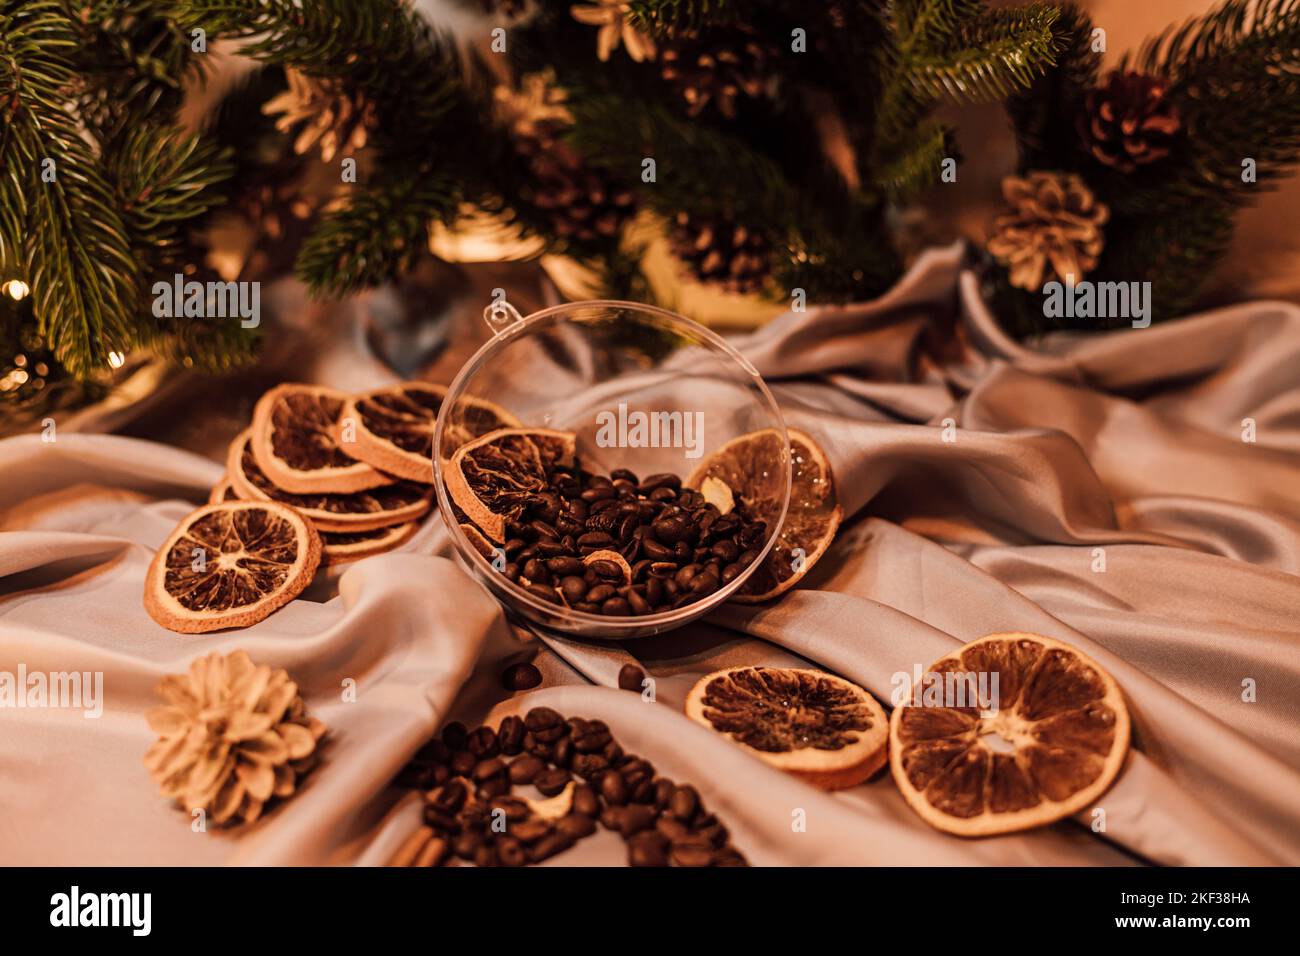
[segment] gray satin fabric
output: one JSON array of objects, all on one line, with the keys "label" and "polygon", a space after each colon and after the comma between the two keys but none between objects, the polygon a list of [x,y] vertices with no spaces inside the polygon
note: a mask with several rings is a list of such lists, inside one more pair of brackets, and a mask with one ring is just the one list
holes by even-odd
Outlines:
[{"label": "gray satin fabric", "polygon": [[[221,472],[218,465],[162,445],[110,436],[63,436],[51,447],[32,436],[0,442],[0,668],[103,670],[107,704],[99,721],[56,710],[0,711],[0,858],[9,863],[382,863],[418,818],[416,802],[385,785],[422,739],[450,715],[473,721],[542,703],[607,720],[625,743],[671,776],[696,783],[753,861],[765,864],[1294,864],[1300,861],[1300,308],[1254,302],[1157,327],[1098,336],[1055,335],[1030,347],[1006,340],[980,299],[956,247],[928,252],[897,287],[876,303],[788,315],[735,343],[770,383],[790,423],[814,435],[831,458],[847,519],[833,547],[797,590],[767,607],[730,606],[681,631],[627,644],[585,644],[514,629],[453,561],[437,517],[398,553],[328,572],[289,607],[246,631],[189,638],[158,629],[139,606],[143,575],[154,548]],[[689,686],[710,669],[742,663],[817,664],[856,680],[888,704],[899,672],[909,673],[981,634],[1019,628],[1078,645],[1116,676],[1134,715],[1134,753],[1101,801],[1107,828],[1094,833],[1091,815],[1025,834],[971,841],[932,831],[905,806],[887,772],[851,791],[827,796],[770,769],[680,715]],[[151,738],[143,719],[157,679],[213,648],[236,649],[289,669],[334,735],[324,763],[298,796],[243,833],[200,834],[157,797],[139,760]],[[542,691],[510,696],[499,687],[502,666],[534,659],[547,677]],[[550,863],[619,864],[625,850],[604,832]],[[656,702],[610,689],[624,663],[637,660],[656,680]],[[357,681],[357,702],[340,699],[345,677]],[[1254,419],[1256,442],[1242,442],[1242,419]],[[1255,682],[1257,701],[1242,700],[1243,681]],[[809,822],[804,832],[790,826],[796,810]]]}]

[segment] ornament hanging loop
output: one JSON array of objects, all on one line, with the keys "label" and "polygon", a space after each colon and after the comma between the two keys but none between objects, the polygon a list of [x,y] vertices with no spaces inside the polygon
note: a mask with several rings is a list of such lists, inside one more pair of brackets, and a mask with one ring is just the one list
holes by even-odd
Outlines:
[{"label": "ornament hanging loop", "polygon": [[484,320],[495,335],[500,334],[522,321],[522,317],[519,311],[505,299],[503,294],[494,297],[492,303],[484,309],[483,314]]}]

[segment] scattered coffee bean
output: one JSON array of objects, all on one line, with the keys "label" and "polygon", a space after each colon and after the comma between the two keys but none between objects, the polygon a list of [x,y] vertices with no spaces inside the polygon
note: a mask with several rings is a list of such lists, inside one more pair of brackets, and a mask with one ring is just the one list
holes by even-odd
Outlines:
[{"label": "scattered coffee bean", "polygon": [[618,688],[640,693],[643,689],[643,682],[646,677],[645,672],[635,664],[627,663],[621,668],[618,675]]},{"label": "scattered coffee bean", "polygon": [[[539,707],[520,717],[504,717],[496,730],[485,726],[470,731],[454,723],[419,750],[398,781],[441,779],[424,789],[423,826],[395,854],[392,865],[438,866],[452,856],[480,867],[534,865],[556,855],[596,832],[596,820],[625,839],[630,866],[745,866],[745,858],[730,844],[727,828],[701,805],[696,789],[656,776],[651,762],[625,753],[601,719],[565,718],[551,708]],[[571,811],[554,822],[535,816],[530,801],[510,792],[512,787],[532,785],[545,797],[555,797],[574,780],[564,761],[585,781],[574,786]],[[504,816],[504,830],[495,824]]]}]

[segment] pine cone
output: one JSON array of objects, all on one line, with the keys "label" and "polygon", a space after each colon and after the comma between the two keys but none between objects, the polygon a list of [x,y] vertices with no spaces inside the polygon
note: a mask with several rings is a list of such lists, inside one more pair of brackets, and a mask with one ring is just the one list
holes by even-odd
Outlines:
[{"label": "pine cone", "polygon": [[664,42],[659,52],[662,79],[679,92],[687,104],[688,116],[699,116],[711,103],[725,117],[734,119],[738,97],[758,98],[767,90],[770,63],[774,54],[773,48],[760,39],[750,28],[743,26],[731,29],[681,34]]},{"label": "pine cone", "polygon": [[769,278],[771,269],[771,247],[764,237],[738,224],[729,216],[725,215],[714,218],[694,217],[684,211],[676,215],[670,237],[672,251],[699,281],[742,294],[760,291]]},{"label": "pine cone", "polygon": [[500,87],[496,92],[498,114],[512,134],[516,150],[527,158],[533,181],[521,191],[522,197],[550,217],[552,231],[559,237],[579,242],[589,242],[612,239],[635,212],[635,197],[632,191],[619,185],[601,169],[588,165],[579,154],[561,140],[561,135],[573,124],[572,116],[565,105],[565,91],[553,85],[553,75],[542,73],[525,76],[517,93]]},{"label": "pine cone", "polygon": [[1048,276],[1053,274],[1062,281],[1079,281],[1095,267],[1104,244],[1103,226],[1109,217],[1109,208],[1097,201],[1078,175],[1049,172],[1031,172],[1025,177],[1008,176],[1003,181],[1004,198],[1012,210],[996,218],[994,234],[987,244],[988,251],[1009,268],[1011,285],[1033,292],[1040,291]]},{"label": "pine cone", "polygon": [[1086,111],[1079,116],[1079,132],[1090,152],[1098,161],[1126,173],[1134,171],[1137,166],[1152,163],[1168,155],[1174,138],[1182,127],[1177,107],[1167,99],[1167,84],[1158,78],[1133,72],[1124,73],[1113,71],[1104,85],[1089,92],[1086,97]]},{"label": "pine cone", "polygon": [[312,768],[318,743],[327,731],[324,723],[307,715],[296,685],[284,670],[254,664],[244,651],[223,656],[216,652],[194,661],[186,674],[165,676],[159,685],[159,694],[168,702],[147,712],[148,725],[161,736],[145,754],[144,762],[165,796],[176,800],[189,810],[203,809],[215,823],[256,821],[269,800],[293,795],[297,781]]},{"label": "pine cone", "polygon": [[365,146],[370,132],[376,128],[378,120],[374,104],[363,96],[350,93],[342,82],[333,78],[309,76],[297,70],[287,69],[288,89],[262,105],[265,115],[279,115],[275,125],[279,131],[287,133],[300,123],[305,123],[294,143],[295,154],[304,154],[318,144],[322,161],[330,162],[337,153],[359,150]]}]

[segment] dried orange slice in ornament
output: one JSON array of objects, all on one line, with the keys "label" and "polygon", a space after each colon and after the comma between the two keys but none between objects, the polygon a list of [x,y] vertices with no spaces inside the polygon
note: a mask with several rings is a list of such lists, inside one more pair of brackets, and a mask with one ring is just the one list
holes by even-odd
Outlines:
[{"label": "dried orange slice in ornament", "polygon": [[348,394],[325,387],[291,383],[278,386],[265,393],[255,407],[252,425],[251,447],[258,466],[270,481],[282,490],[296,494],[349,493],[380,487],[392,483],[392,478],[352,456],[347,448],[355,444],[355,422],[344,422],[344,412],[349,398]]},{"label": "dried orange slice in ornament", "polygon": [[[787,428],[792,478],[790,502],[778,539],[763,564],[754,571],[731,600],[742,603],[756,603],[778,596],[796,585],[823,555],[832,542],[843,517],[838,503],[832,471],[823,450],[805,432]],[[685,485],[698,490],[724,513],[738,504],[752,517],[775,522],[784,478],[780,433],[770,429],[743,435],[725,444],[691,474]]]},{"label": "dried orange slice in ornament", "polygon": [[909,805],[932,827],[963,836],[984,836],[1018,831],[1054,822],[1090,806],[1114,781],[1129,747],[1130,718],[1117,683],[1098,664],[1073,647],[1047,637],[1025,633],[1003,633],[979,638],[933,664],[905,703],[894,710],[890,728],[890,760],[893,776]]},{"label": "dried orange slice in ornament", "polygon": [[508,428],[494,431],[461,446],[443,466],[447,490],[453,501],[490,541],[504,543],[506,523],[518,518],[536,494],[547,488],[547,474],[553,467],[573,465],[577,439],[573,433],[546,429]]},{"label": "dried orange slice in ornament", "polygon": [[[356,422],[356,444],[347,448],[350,453],[386,473],[410,480],[430,483],[434,481],[432,444],[436,420],[447,391],[444,386],[418,382],[407,382],[352,396],[342,416]],[[491,402],[466,396],[459,401],[456,424],[447,436],[444,447],[456,447],[474,438],[503,427],[516,427],[521,424],[515,417]]]},{"label": "dried orange slice in ornament", "polygon": [[686,701],[686,714],[692,720],[725,735],[768,764],[828,791],[859,785],[885,764],[888,741],[888,720],[881,706],[862,688],[842,678],[819,670],[751,666],[726,669],[705,676],[694,685]]},{"label": "dried orange slice in ornament", "polygon": [[234,501],[202,506],[184,518],[155,555],[145,578],[144,606],[152,618],[167,629],[183,633],[198,633],[250,625],[263,619],[301,593],[310,582],[320,562],[322,545],[319,535],[307,518],[280,503]]},{"label": "dried orange slice in ornament", "polygon": [[252,450],[253,433],[251,428],[237,436],[227,452],[227,475],[238,498],[254,501],[277,501],[291,506],[306,516],[323,532],[355,533],[407,523],[425,514],[431,506],[432,490],[429,486],[401,481],[373,489],[351,493],[290,493],[279,488],[262,471]]}]

